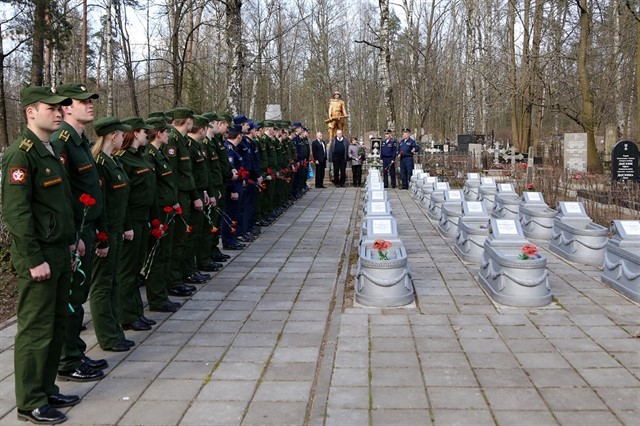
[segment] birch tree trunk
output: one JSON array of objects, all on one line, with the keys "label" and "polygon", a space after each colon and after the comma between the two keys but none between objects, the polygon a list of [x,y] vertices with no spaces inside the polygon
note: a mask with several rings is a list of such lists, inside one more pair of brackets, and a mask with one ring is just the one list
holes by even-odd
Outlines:
[{"label": "birch tree trunk", "polygon": [[389,29],[389,0],[379,0],[380,14],[380,50],[381,76],[386,114],[386,123],[388,128],[395,129],[395,108],[393,94],[393,90],[390,72],[391,54],[390,50]]},{"label": "birch tree trunk", "polygon": [[87,54],[88,34],[88,13],[87,0],[82,0],[82,18],[81,53],[81,81],[86,84],[87,78],[87,60],[88,52]]},{"label": "birch tree trunk", "polygon": [[519,142],[519,109],[518,96],[517,65],[515,43],[515,0],[510,0],[508,10],[508,27],[510,68],[509,73],[511,89],[511,132],[512,144],[515,145]]},{"label": "birch tree trunk", "polygon": [[114,116],[113,105],[113,49],[112,45],[113,39],[111,17],[111,0],[106,0],[106,43],[105,52],[106,58],[107,98],[107,108],[106,115],[110,116]]},{"label": "birch tree trunk", "polygon": [[34,0],[33,2],[35,6],[33,24],[31,68],[31,85],[43,85],[44,79],[43,69],[44,65],[44,54],[46,19],[47,0]]},{"label": "birch tree trunk", "polygon": [[124,66],[127,78],[127,83],[131,98],[131,105],[135,116],[140,116],[140,112],[138,102],[136,86],[135,87],[136,79],[134,73],[133,64],[130,41],[126,19],[126,12],[124,8],[121,9],[120,0],[114,0],[115,12],[122,42],[121,44]]},{"label": "birch tree trunk", "polygon": [[227,106],[231,114],[236,115],[242,111],[242,86],[244,70],[244,64],[242,40],[242,23],[241,14],[242,0],[228,0],[226,3],[226,40],[229,53],[230,62],[227,93]]}]

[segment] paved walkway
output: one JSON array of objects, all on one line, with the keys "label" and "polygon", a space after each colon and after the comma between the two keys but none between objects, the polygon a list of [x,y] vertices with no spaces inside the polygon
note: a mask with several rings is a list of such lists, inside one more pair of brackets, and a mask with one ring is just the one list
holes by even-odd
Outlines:
[{"label": "paved walkway", "polygon": [[[494,305],[475,280],[478,265],[462,263],[406,191],[388,191],[401,236],[406,245],[417,294],[417,307],[407,309],[343,308],[344,282],[355,269],[348,257],[357,242],[362,192],[351,189],[311,190],[278,221],[196,293],[176,314],[149,313],[159,323],[152,331],[127,334],[139,343],[131,352],[115,353],[100,351],[91,328],[83,336],[89,341],[91,358],[107,358],[110,365],[105,380],[89,383],[61,383],[62,392],[83,395],[82,403],[68,410],[69,424],[96,425],[224,425],[291,424],[330,425],[573,424],[580,425],[640,425],[640,339],[634,337],[640,329],[640,308],[600,283],[597,268],[568,263],[548,252],[551,288],[558,301],[546,308],[518,309]],[[13,376],[13,325],[0,331],[0,424],[16,424]]]}]

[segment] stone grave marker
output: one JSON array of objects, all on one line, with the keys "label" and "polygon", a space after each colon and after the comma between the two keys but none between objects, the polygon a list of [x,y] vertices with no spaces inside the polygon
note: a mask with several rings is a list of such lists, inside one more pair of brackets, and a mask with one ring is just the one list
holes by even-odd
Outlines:
[{"label": "stone grave marker", "polygon": [[639,153],[637,145],[631,141],[624,140],[617,143],[613,148],[611,155],[611,161],[612,179],[619,181],[640,181],[639,160]]}]

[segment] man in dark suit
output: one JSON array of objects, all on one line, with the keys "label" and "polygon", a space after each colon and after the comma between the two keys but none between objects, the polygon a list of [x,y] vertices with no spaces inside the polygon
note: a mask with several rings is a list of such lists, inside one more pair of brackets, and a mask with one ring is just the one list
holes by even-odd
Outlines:
[{"label": "man in dark suit", "polygon": [[336,137],[331,141],[331,145],[329,149],[329,161],[333,162],[334,174],[334,178],[333,180],[336,187],[344,187],[346,180],[346,166],[349,142],[343,135],[342,130],[336,130]]},{"label": "man in dark suit", "polygon": [[315,188],[326,188],[323,184],[325,175],[325,171],[327,158],[327,151],[325,142],[323,140],[323,136],[322,132],[316,132],[316,139],[312,143],[312,154],[314,161],[316,165],[315,184]]}]

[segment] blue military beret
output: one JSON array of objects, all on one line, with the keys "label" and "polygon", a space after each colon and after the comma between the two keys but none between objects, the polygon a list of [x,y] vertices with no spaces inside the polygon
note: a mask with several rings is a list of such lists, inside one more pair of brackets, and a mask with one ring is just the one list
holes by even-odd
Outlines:
[{"label": "blue military beret", "polygon": [[242,132],[242,124],[235,124],[229,128],[232,129],[238,132]]},{"label": "blue military beret", "polygon": [[244,115],[240,114],[233,117],[233,123],[237,125],[240,124],[242,124],[250,120]]}]

